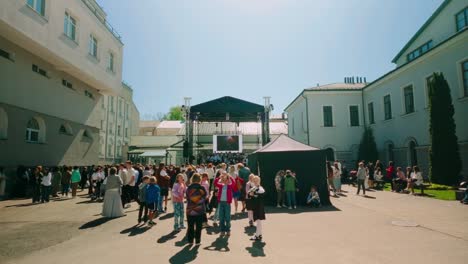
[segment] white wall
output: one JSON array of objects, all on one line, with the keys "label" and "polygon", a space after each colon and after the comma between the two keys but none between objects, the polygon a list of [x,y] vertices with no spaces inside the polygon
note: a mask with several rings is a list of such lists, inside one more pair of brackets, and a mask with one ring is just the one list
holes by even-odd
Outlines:
[{"label": "white wall", "polygon": [[421,34],[404,52],[398,60],[396,61],[397,67],[401,66],[407,62],[407,57],[406,55],[427,42],[432,39],[434,46],[442,42],[451,36],[456,33],[456,26],[455,15],[463,9],[468,6],[468,0],[452,0],[432,22]]}]

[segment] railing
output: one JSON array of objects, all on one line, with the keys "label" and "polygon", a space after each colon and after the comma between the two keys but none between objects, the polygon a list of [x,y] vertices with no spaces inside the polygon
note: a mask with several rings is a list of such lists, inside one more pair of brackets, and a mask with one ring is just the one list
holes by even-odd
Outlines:
[{"label": "railing", "polygon": [[90,4],[88,0],[82,0],[82,1],[90,10],[96,17],[109,31],[118,41],[122,43],[122,40],[120,35],[105,18],[100,15],[98,11],[94,6]]}]

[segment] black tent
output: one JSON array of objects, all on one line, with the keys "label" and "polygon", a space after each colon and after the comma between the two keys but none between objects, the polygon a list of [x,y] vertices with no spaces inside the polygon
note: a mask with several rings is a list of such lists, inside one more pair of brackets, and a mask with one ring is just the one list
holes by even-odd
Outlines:
[{"label": "black tent", "polygon": [[258,174],[262,179],[262,185],[266,191],[266,202],[272,204],[276,203],[276,193],[274,179],[279,170],[290,170],[296,172],[299,185],[299,191],[296,195],[297,204],[305,204],[306,197],[309,192],[312,185],[317,187],[321,200],[322,204],[329,205],[330,203],[326,173],[326,151],[303,144],[285,135],[280,135],[279,137],[255,152],[248,156],[248,165],[254,174]]}]

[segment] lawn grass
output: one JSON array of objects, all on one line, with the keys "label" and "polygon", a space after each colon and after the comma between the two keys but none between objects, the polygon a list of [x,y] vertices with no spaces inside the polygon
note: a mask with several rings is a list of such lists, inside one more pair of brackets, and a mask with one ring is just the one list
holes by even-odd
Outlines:
[{"label": "lawn grass", "polygon": [[[441,200],[454,201],[456,200],[456,195],[454,190],[436,190],[430,189],[431,187],[424,189],[425,196],[432,198]],[[386,183],[384,187],[384,191],[391,191],[391,187],[390,183]],[[418,194],[420,193],[420,189],[415,189],[415,193]]]}]

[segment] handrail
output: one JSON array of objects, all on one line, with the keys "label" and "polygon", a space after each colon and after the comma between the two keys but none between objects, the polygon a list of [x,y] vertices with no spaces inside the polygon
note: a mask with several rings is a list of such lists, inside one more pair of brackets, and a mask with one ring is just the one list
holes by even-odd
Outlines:
[{"label": "handrail", "polygon": [[112,26],[106,19],[99,14],[95,7],[90,4],[87,0],[82,0],[82,1],[90,10],[96,17],[109,31],[119,42],[123,44],[121,37],[121,36]]}]

